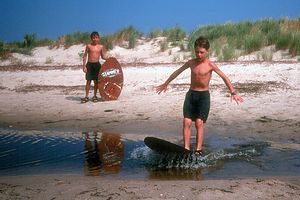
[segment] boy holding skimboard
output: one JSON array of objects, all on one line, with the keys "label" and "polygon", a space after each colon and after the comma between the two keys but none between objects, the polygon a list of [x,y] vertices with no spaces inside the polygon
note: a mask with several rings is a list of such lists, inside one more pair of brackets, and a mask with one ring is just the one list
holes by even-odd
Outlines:
[{"label": "boy holding skimboard", "polygon": [[186,69],[190,68],[191,72],[191,77],[190,88],[186,95],[183,108],[183,113],[184,117],[183,122],[183,133],[184,145],[185,149],[190,150],[190,138],[191,132],[190,128],[194,120],[197,132],[196,139],[197,142],[195,152],[201,155],[204,136],[204,124],[207,120],[210,108],[210,100],[209,85],[213,71],[221,77],[228,88],[231,95],[231,100],[233,100],[238,104],[243,102],[242,97],[238,96],[233,86],[227,76],[218,68],[216,64],[209,60],[208,56],[208,51],[210,46],[209,41],[205,38],[200,36],[194,43],[194,47],[196,58],[192,59],[188,61],[182,66],[171,74],[169,78],[163,84],[156,87],[157,93],[165,92],[169,83],[173,80]]},{"label": "boy holding skimboard", "polygon": [[101,66],[100,61],[99,63],[100,58],[104,59],[105,60],[108,58],[104,57],[104,46],[99,43],[100,37],[99,33],[97,32],[92,32],[90,36],[91,40],[91,43],[87,44],[85,50],[83,57],[83,71],[85,74],[86,81],[85,90],[85,97],[81,99],[81,103],[85,103],[89,101],[89,92],[92,79],[94,82],[94,95],[92,99],[93,103],[98,101],[97,95],[98,85],[98,76]]}]

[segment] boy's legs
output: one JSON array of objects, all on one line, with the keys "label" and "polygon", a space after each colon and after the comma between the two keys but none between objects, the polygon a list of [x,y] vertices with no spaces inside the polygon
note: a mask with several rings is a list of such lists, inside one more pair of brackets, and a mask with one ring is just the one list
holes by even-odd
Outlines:
[{"label": "boy's legs", "polygon": [[201,151],[202,149],[204,137],[204,122],[200,119],[196,119],[195,122],[196,132],[197,130],[196,139],[196,151]]},{"label": "boy's legs", "polygon": [[98,96],[97,95],[98,85],[98,81],[96,80],[94,80],[94,97]]},{"label": "boy's legs", "polygon": [[191,131],[192,119],[186,118],[184,118],[183,123],[183,133],[184,145],[185,149],[191,150],[190,149],[190,141]]},{"label": "boy's legs", "polygon": [[86,83],[85,89],[86,93],[85,97],[88,97],[89,96],[89,92],[91,83],[91,80],[87,80]]}]

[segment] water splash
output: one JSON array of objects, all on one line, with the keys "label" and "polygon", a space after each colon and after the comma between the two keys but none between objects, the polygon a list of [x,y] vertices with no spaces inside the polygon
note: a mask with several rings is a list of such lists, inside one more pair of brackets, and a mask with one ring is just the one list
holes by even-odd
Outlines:
[{"label": "water splash", "polygon": [[231,148],[221,149],[214,151],[210,152],[204,156],[200,156],[193,153],[187,154],[163,153],[162,154],[151,151],[148,147],[141,147],[134,150],[131,154],[132,158],[143,160],[147,168],[151,170],[157,170],[178,169],[193,170],[202,169],[216,167],[221,162],[237,160],[243,160],[251,162],[253,157],[261,155],[265,147],[267,147],[269,143],[261,142],[252,142],[252,143],[232,145],[234,146]]}]

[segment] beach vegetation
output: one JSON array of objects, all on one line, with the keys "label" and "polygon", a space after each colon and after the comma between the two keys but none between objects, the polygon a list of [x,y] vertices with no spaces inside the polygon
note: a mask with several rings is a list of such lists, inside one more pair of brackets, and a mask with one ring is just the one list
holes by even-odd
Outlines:
[{"label": "beach vegetation", "polygon": [[52,64],[54,61],[53,57],[47,57],[45,63],[46,64]]},{"label": "beach vegetation", "polygon": [[163,31],[163,35],[162,36],[166,37],[168,42],[171,43],[172,46],[180,46],[180,45],[182,42],[186,37],[186,32],[182,29],[181,28],[176,26],[177,27],[167,29]]},{"label": "beach vegetation", "polygon": [[300,55],[300,32],[296,32],[298,33],[294,33],[292,39],[291,43],[289,47],[289,53],[293,56],[295,56]]},{"label": "beach vegetation", "polygon": [[233,48],[230,46],[225,46],[222,48],[222,52],[221,56],[222,55],[220,60],[227,61],[231,61],[235,59],[235,52],[234,48]]},{"label": "beach vegetation", "polygon": [[168,44],[167,40],[164,40],[160,42],[160,51],[163,52],[167,50],[168,48]]},{"label": "beach vegetation", "polygon": [[150,31],[147,36],[149,37],[147,38],[153,39],[158,37],[162,37],[163,35],[163,31],[160,29],[156,29],[151,31]]},{"label": "beach vegetation", "polygon": [[122,29],[114,34],[113,35],[113,46],[116,45],[121,45],[121,46],[125,43],[127,47],[127,48],[131,49],[135,47],[137,41],[143,34],[136,29],[132,26],[125,27],[127,28]]},{"label": "beach vegetation", "polygon": [[135,48],[137,42],[138,36],[136,33],[133,33],[129,35],[128,48],[131,49]]},{"label": "beach vegetation", "polygon": [[[244,55],[261,50],[265,46],[275,45],[276,50],[289,50],[289,53],[293,56],[300,55],[300,33],[300,18],[293,20],[285,18],[280,20],[266,19],[253,22],[248,21],[237,23],[228,23],[220,25],[211,25],[200,27],[189,34],[188,41],[188,48],[193,55],[194,51],[194,41],[201,35],[207,37],[211,43],[210,54],[215,56],[222,61],[230,60],[240,55]],[[269,60],[270,56],[263,56],[264,58]],[[232,50],[227,49],[232,47]]]},{"label": "beach vegetation", "polygon": [[10,52],[6,47],[5,49],[5,45],[4,42],[0,42],[0,59],[3,60],[8,59],[10,56]]},{"label": "beach vegetation", "polygon": [[75,33],[68,34],[62,37],[64,38],[60,40],[64,41],[64,43],[63,45],[67,48],[73,45],[84,44],[86,44],[90,42],[90,33],[86,32],[73,32]]},{"label": "beach vegetation", "polygon": [[34,44],[36,39],[36,34],[27,34],[24,36],[23,47],[28,48],[33,47]]},{"label": "beach vegetation", "polygon": [[106,50],[112,50],[114,47],[114,36],[112,34],[108,34],[110,35],[107,35],[103,37],[100,38],[100,43],[104,46]]},{"label": "beach vegetation", "polygon": [[[163,30],[159,29],[155,29],[146,34],[147,38],[152,39],[160,37],[164,37],[160,43],[160,51],[165,52],[168,48],[177,46],[182,51],[189,51],[194,55],[194,41],[201,35],[207,37],[211,43],[210,52],[210,56],[215,56],[220,61],[229,61],[234,60],[239,56],[254,53],[263,55],[257,51],[262,51],[263,47],[268,46],[274,46],[271,51],[280,50],[287,50],[293,56],[300,56],[300,18],[294,19],[283,18],[278,20],[270,19],[265,19],[253,22],[247,21],[236,23],[230,22],[223,24],[210,25],[202,26],[189,33],[185,32],[181,27],[177,26]],[[38,38],[36,34],[32,33],[25,35],[23,41],[7,43],[0,42],[0,59],[4,59],[9,57],[11,53],[18,53],[30,55],[33,48],[41,46],[50,46],[50,48],[62,46],[67,48],[73,45],[86,44],[90,42],[90,32],[77,32],[61,36],[57,40],[43,39]],[[100,43],[104,45],[107,50],[112,50],[116,45],[130,49],[135,48],[139,39],[142,39],[143,34],[131,25],[116,32],[105,35],[101,35],[100,39]],[[270,55],[263,54],[264,59],[270,59]]]},{"label": "beach vegetation", "polygon": [[24,37],[22,42],[14,42],[8,43],[0,42],[0,59],[8,59],[11,55],[13,53],[18,53],[26,55],[31,55],[32,53],[32,49],[36,47],[45,46],[49,46],[53,44],[55,42],[51,40],[46,38],[44,39],[38,39],[36,35],[37,34],[26,34]]},{"label": "beach vegetation", "polygon": [[78,55],[80,59],[83,59],[84,53],[83,49],[82,51],[79,52]]},{"label": "beach vegetation", "polygon": [[45,46],[49,46],[53,44],[54,42],[52,40],[45,38],[41,39],[37,38],[36,34],[26,34],[24,37],[23,43],[21,44],[19,44],[17,43],[20,48],[26,48],[31,49],[37,47]]},{"label": "beach vegetation", "polygon": [[263,51],[262,53],[258,54],[258,60],[262,60],[261,59],[264,61],[272,61],[273,56],[272,52],[268,51]]},{"label": "beach vegetation", "polygon": [[254,34],[247,34],[244,39],[244,43],[242,47],[246,54],[248,54],[252,52],[260,50],[264,45],[265,43],[264,35],[260,32],[258,32]]}]

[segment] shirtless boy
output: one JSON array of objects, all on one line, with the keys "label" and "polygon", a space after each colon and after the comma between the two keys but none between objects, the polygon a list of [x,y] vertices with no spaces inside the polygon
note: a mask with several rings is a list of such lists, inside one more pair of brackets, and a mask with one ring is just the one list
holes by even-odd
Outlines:
[{"label": "shirtless boy", "polygon": [[237,94],[233,86],[227,76],[207,57],[209,48],[210,46],[209,41],[205,38],[200,36],[194,43],[194,47],[196,58],[192,59],[188,61],[181,67],[171,74],[169,78],[161,85],[156,87],[157,93],[165,92],[169,83],[185,70],[190,68],[191,72],[191,77],[190,88],[186,95],[183,108],[183,113],[184,117],[183,122],[183,133],[184,147],[190,151],[190,138],[191,132],[190,128],[194,120],[197,133],[196,138],[196,144],[195,153],[201,155],[202,153],[204,134],[204,124],[207,120],[210,108],[210,100],[209,85],[213,71],[221,77],[228,88],[230,92],[231,96],[231,100],[233,100],[238,104],[243,102],[243,99],[239,96]]},{"label": "shirtless boy", "polygon": [[98,83],[98,76],[101,66],[100,61],[99,63],[100,58],[106,60],[103,53],[104,49],[103,45],[99,44],[100,37],[98,32],[92,32],[90,36],[91,40],[91,43],[86,45],[86,46],[83,58],[83,71],[85,74],[86,80],[85,93],[86,91],[85,97],[81,99],[81,103],[85,103],[89,101],[89,92],[92,79],[94,82],[94,95],[92,99],[93,103],[98,101],[97,95]]}]

